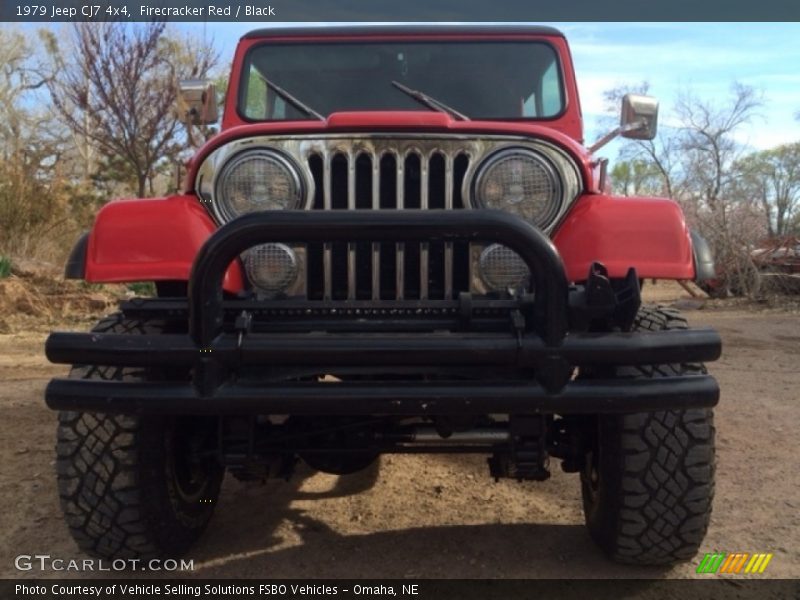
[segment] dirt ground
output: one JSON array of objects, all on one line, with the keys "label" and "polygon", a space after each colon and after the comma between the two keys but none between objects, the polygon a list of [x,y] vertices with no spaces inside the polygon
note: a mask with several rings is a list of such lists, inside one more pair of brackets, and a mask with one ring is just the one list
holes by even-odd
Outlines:
[{"label": "dirt ground", "polygon": [[[577,475],[566,475],[554,464],[552,479],[543,483],[492,482],[483,457],[445,456],[389,456],[369,472],[343,478],[305,472],[290,483],[245,484],[228,477],[213,522],[192,555],[196,577],[389,577],[440,578],[473,577],[532,578],[544,577],[686,578],[695,576],[696,561],[666,569],[624,567],[608,562],[592,544],[583,526]],[[717,327],[724,340],[723,358],[710,368],[721,384],[722,400],[716,412],[718,462],[716,498],[711,526],[701,552],[771,552],[775,555],[763,577],[800,578],[800,471],[797,460],[800,425],[798,350],[800,346],[800,315],[797,310],[759,309],[714,304],[699,310],[690,302],[687,315],[693,325]],[[58,505],[53,472],[55,415],[44,406],[43,391],[49,377],[65,375],[66,368],[46,363],[42,346],[51,322],[29,322],[25,332],[0,333],[0,502],[0,577],[57,576],[65,573],[16,572],[12,559],[19,554],[47,554],[68,559],[80,557],[65,528]],[[651,299],[675,300],[677,288],[658,286],[647,291]],[[89,322],[85,316],[67,323],[66,328],[85,329]]]}]

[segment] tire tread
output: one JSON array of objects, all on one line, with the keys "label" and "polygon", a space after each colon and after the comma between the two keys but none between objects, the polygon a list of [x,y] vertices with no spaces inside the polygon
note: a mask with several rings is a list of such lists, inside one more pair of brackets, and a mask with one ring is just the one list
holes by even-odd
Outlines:
[{"label": "tire tread", "polygon": [[[604,524],[592,521],[587,507],[587,524],[594,538],[611,557],[619,562],[649,565],[663,565],[689,560],[696,554],[706,534],[710,519],[714,493],[715,458],[713,412],[709,409],[689,409],[630,414],[600,418],[601,438],[609,442],[610,464],[619,472],[612,478],[603,515],[594,515],[595,519],[607,520]],[[663,307],[643,307],[634,322],[634,331],[656,331],[688,328],[688,324],[677,310]],[[671,364],[639,367],[624,375],[649,378],[684,374],[690,371],[706,372],[702,364]]]},{"label": "tire tread", "polygon": [[[159,432],[164,431],[158,422],[140,416],[66,411],[61,411],[58,418],[55,468],[61,507],[71,535],[81,550],[91,555],[111,559],[147,559],[182,553],[205,526],[211,511],[195,531],[183,536],[167,535],[163,504],[159,507],[152,491],[153,482],[165,476],[154,467]],[[130,334],[159,333],[159,324],[127,319],[118,313],[101,320],[92,331]],[[76,365],[69,375],[75,378],[113,380],[142,379],[144,371],[130,368]]]}]

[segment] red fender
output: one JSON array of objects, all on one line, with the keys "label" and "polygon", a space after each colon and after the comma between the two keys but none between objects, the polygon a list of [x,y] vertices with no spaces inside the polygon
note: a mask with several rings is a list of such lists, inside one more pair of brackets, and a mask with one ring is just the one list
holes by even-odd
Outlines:
[{"label": "red fender", "polygon": [[603,195],[584,195],[576,204],[555,234],[553,240],[563,259],[569,279],[575,282],[585,280],[592,262],[599,261],[608,269],[609,276],[616,278],[624,277],[630,267],[634,267],[639,277],[682,280],[694,279],[695,271],[691,239],[681,208],[674,201],[662,198],[614,197]]},{"label": "red fender", "polygon": [[[631,266],[641,278],[693,279],[695,274],[691,240],[681,209],[674,201],[656,198],[626,198],[601,195],[586,195],[580,199],[556,232],[553,241],[561,254],[570,281],[584,281],[593,261],[603,262],[613,278],[623,278]],[[88,241],[85,272],[85,279],[90,282],[131,282],[135,281],[188,280],[194,259],[200,247],[217,227],[193,195],[182,195],[165,198],[112,201],[99,211]],[[224,279],[224,290],[235,293],[242,290],[244,278],[239,263],[233,262]]]},{"label": "red fender", "polygon": [[[188,281],[193,262],[201,246],[217,227],[193,195],[182,195],[163,198],[115,200],[104,206],[98,213],[88,241],[85,270],[85,279],[90,282],[121,282],[173,280]],[[238,262],[232,262],[223,281],[224,290],[235,293],[242,290],[244,279]]]}]

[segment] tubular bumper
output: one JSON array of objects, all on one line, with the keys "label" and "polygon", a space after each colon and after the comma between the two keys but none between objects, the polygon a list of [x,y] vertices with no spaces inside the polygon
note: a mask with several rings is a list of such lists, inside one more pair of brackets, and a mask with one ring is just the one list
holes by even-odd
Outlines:
[{"label": "tubular bumper", "polygon": [[[46,392],[47,405],[54,409],[131,413],[189,414],[410,415],[510,413],[516,414],[629,412],[714,406],[720,392],[713,377],[700,375],[646,379],[571,380],[575,366],[617,366],[712,361],[720,356],[720,336],[708,329],[644,333],[567,333],[575,320],[575,307],[586,303],[589,291],[570,291],[561,259],[548,237],[515,216],[493,211],[284,212],[248,214],[220,228],[203,246],[193,266],[188,303],[189,334],[154,335],[54,333],[47,339],[46,354],[55,363],[145,367],[190,367],[193,380],[138,383],[64,379],[51,380]],[[523,326],[507,333],[498,332],[396,333],[353,334],[324,331],[271,333],[225,330],[225,313],[232,307],[223,300],[222,283],[227,266],[246,248],[266,242],[453,241],[499,242],[515,250],[529,266],[534,294],[525,296],[516,309]],[[231,377],[240,367],[264,366],[329,368],[375,366],[431,367],[464,366],[514,367],[533,376],[518,380],[438,381],[434,383],[250,382]]]}]

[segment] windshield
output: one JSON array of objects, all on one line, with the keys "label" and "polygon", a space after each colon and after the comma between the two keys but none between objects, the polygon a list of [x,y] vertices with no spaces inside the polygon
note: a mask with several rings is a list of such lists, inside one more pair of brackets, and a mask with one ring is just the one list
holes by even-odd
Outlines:
[{"label": "windshield", "polygon": [[558,57],[552,46],[543,42],[410,42],[387,42],[264,44],[249,50],[245,62],[239,104],[241,115],[250,120],[290,120],[315,118],[304,106],[324,116],[339,111],[380,110],[427,111],[436,109],[421,103],[397,87],[393,82],[422,93],[472,119],[546,119],[558,116],[564,108],[564,96]]}]

